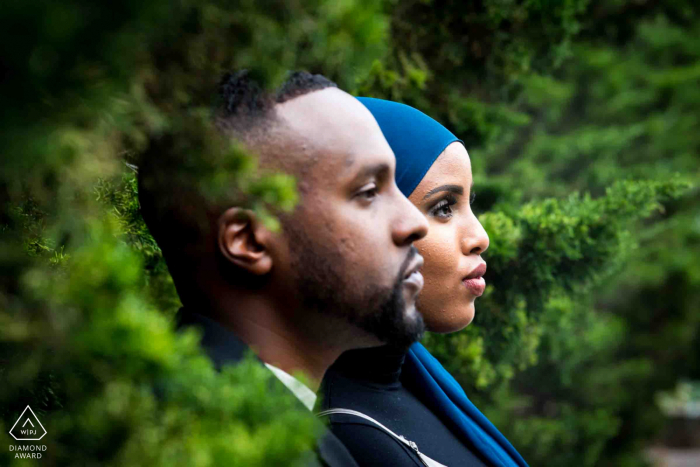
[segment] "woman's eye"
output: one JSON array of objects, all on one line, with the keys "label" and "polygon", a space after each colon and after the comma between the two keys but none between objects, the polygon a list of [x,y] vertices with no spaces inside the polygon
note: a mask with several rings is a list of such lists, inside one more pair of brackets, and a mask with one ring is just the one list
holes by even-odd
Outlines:
[{"label": "woman's eye", "polygon": [[439,216],[444,217],[448,217],[452,214],[452,210],[450,205],[446,203],[436,207],[435,213]]},{"label": "woman's eye", "polygon": [[456,199],[453,197],[449,197],[442,200],[435,205],[431,210],[431,214],[436,217],[440,218],[445,219],[452,217],[453,213],[452,206],[456,203]]}]

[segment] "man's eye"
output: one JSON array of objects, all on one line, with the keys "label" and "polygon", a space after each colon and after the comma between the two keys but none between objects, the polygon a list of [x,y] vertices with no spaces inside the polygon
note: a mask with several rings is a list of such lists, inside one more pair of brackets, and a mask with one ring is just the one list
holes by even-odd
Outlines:
[{"label": "man's eye", "polygon": [[373,185],[368,185],[367,188],[363,189],[362,191],[358,192],[356,196],[366,200],[370,200],[374,198],[378,195],[378,189],[376,185],[372,184]]}]

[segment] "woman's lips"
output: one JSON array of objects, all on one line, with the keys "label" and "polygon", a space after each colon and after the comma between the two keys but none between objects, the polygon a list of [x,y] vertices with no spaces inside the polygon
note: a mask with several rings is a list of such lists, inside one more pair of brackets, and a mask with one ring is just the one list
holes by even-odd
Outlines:
[{"label": "woman's lips", "polygon": [[464,279],[463,283],[469,292],[477,297],[483,295],[485,288],[485,281],[483,277],[474,277],[476,278]]},{"label": "woman's lips", "polygon": [[484,293],[485,287],[485,281],[483,278],[487,268],[486,263],[482,261],[479,265],[475,268],[463,279],[463,283],[467,289],[471,294],[476,296],[480,296]]}]

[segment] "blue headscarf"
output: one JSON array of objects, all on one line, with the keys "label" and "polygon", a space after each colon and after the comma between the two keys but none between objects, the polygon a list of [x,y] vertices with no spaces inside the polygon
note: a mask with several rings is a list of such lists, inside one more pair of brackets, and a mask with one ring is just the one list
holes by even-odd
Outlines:
[{"label": "blue headscarf", "polygon": [[[504,436],[498,430],[471,402],[461,386],[427,350],[423,345],[417,342],[409,349],[402,371],[402,379],[418,392],[436,414],[450,425],[468,445],[472,446],[495,467],[527,467],[527,463]],[[374,116],[396,157],[396,182],[403,194],[408,197],[415,189],[441,153],[453,142],[464,143],[431,117],[407,105],[379,99],[359,97],[360,102],[366,106]]]}]

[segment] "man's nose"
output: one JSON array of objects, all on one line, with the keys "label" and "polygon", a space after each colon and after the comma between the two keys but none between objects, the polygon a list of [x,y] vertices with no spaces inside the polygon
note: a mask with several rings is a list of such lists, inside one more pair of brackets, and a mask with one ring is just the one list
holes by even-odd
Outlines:
[{"label": "man's nose", "polygon": [[399,246],[404,246],[409,245],[416,241],[421,239],[427,235],[429,225],[426,218],[417,207],[412,204],[401,192],[398,192],[400,199],[394,217],[392,232],[394,243]]}]

